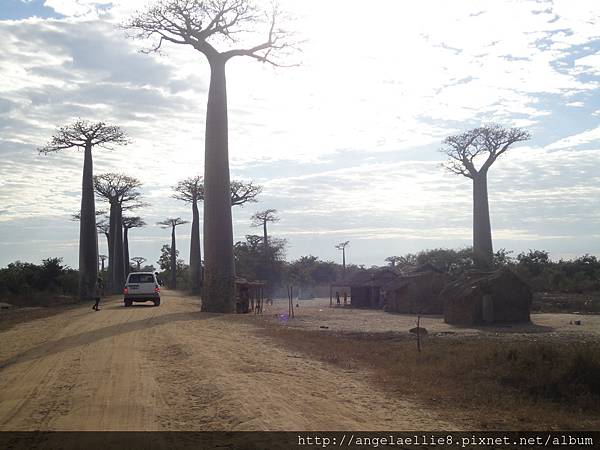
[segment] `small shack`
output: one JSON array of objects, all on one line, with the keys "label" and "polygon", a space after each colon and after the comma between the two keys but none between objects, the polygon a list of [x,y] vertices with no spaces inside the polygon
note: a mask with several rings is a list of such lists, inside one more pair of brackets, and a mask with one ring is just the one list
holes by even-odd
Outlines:
[{"label": "small shack", "polygon": [[385,298],[385,311],[390,312],[410,314],[442,314],[444,309],[440,293],[449,282],[450,279],[448,275],[430,264],[426,264],[417,268],[410,272],[403,274],[383,287]]},{"label": "small shack", "polygon": [[350,289],[350,305],[355,308],[381,309],[384,305],[382,287],[399,277],[400,272],[393,268],[389,267],[369,270],[362,270],[356,273],[347,280],[342,281],[339,285],[348,286]]},{"label": "small shack", "polygon": [[236,276],[235,285],[236,289],[235,308],[236,313],[241,313],[243,314],[251,312],[257,313],[262,313],[264,294],[264,288],[267,284],[263,281],[250,281]]},{"label": "small shack", "polygon": [[462,325],[478,325],[482,324],[528,322],[530,321],[530,311],[532,299],[532,292],[528,285],[509,269],[500,269],[493,271],[467,271],[456,281],[446,286],[440,295],[444,302],[444,318],[446,323]]}]

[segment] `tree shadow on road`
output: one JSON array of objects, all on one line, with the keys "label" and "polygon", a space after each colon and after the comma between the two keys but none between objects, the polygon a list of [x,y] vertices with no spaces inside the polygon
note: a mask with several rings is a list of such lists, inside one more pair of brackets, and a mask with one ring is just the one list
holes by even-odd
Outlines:
[{"label": "tree shadow on road", "polygon": [[[175,322],[182,322],[217,319],[224,316],[223,314],[207,313],[196,311],[192,312],[185,312],[175,313],[159,316],[147,317],[138,320],[127,322],[122,322],[49,341],[34,347],[26,351],[0,362],[0,370],[16,363],[21,363],[69,350],[78,347],[92,344],[103,339],[110,338],[119,335],[133,332]],[[112,309],[110,306],[105,309]]]}]

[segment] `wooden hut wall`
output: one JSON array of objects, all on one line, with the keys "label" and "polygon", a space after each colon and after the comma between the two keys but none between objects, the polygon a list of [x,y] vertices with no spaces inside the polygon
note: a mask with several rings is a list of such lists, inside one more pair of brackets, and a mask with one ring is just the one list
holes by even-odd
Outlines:
[{"label": "wooden hut wall", "polygon": [[370,287],[366,286],[351,286],[351,306],[359,308],[370,308]]},{"label": "wooden hut wall", "polygon": [[400,279],[397,287],[393,286],[388,290],[386,290],[386,311],[393,312],[404,313],[443,314],[443,302],[440,297],[440,293],[449,281],[449,277],[445,273],[431,272],[426,272],[421,274],[416,274]]},{"label": "wooden hut wall", "polygon": [[446,322],[453,324],[470,325],[485,324],[483,310],[484,297],[488,296],[492,306],[492,323],[530,322],[530,311],[532,295],[528,285],[507,269],[486,274],[475,274],[470,279],[466,276],[448,286],[441,294],[444,299],[444,317]]}]

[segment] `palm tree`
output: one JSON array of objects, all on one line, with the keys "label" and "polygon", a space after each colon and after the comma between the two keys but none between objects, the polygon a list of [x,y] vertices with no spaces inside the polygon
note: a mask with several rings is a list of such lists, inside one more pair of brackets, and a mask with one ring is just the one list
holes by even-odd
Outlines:
[{"label": "palm tree", "polygon": [[57,128],[50,141],[38,151],[42,154],[47,154],[73,148],[84,149],[84,160],[82,180],[82,190],[80,214],[79,257],[79,299],[84,300],[90,300],[94,298],[94,293],[98,272],[98,243],[96,225],[93,174],[92,148],[97,147],[109,148],[115,145],[125,145],[129,142],[124,133],[119,127],[106,125],[103,121],[94,123],[79,119],[71,124]]}]

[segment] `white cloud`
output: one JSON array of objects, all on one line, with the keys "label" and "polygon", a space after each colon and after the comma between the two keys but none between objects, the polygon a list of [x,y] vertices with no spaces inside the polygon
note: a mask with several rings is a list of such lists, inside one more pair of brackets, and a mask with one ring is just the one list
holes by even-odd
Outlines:
[{"label": "white cloud", "polygon": [[545,147],[548,149],[553,150],[558,149],[571,148],[586,144],[592,143],[600,140],[600,125],[598,127],[586,130],[586,131],[568,136],[553,143]]}]

